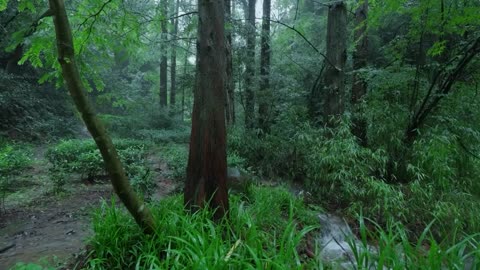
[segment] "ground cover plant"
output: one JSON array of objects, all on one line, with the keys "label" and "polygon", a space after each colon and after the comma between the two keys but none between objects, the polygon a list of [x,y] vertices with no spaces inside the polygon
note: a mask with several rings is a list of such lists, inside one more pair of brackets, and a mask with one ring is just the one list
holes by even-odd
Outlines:
[{"label": "ground cover plant", "polygon": [[[72,174],[80,174],[80,179],[92,182],[107,178],[107,173],[105,170],[105,166],[99,151],[92,139],[74,139],[70,140],[64,140],[49,148],[46,153],[46,157],[51,164],[50,175],[56,186],[56,189],[61,189],[67,177],[71,177]],[[125,165],[127,174],[135,188],[146,195],[151,191],[154,185],[146,160],[148,153],[148,149],[152,144],[142,141],[127,139],[119,139],[114,141],[122,161]]]},{"label": "ground cover plant", "polygon": [[0,207],[4,206],[6,194],[13,191],[12,187],[16,185],[14,177],[19,174],[23,170],[27,169],[32,163],[31,155],[32,155],[30,146],[26,145],[11,143],[1,140],[0,141]]},{"label": "ground cover plant", "polygon": [[152,236],[143,235],[125,213],[119,209],[112,203],[106,203],[95,213],[94,224],[95,236],[89,241],[92,249],[87,269],[135,268],[140,269],[223,269],[229,268],[254,269],[303,269],[306,265],[314,266],[317,262],[305,256],[304,251],[306,247],[305,236],[318,229],[315,214],[306,207],[301,200],[295,198],[284,188],[253,187],[246,197],[233,196],[231,211],[227,220],[211,221],[212,212],[206,209],[192,215],[184,211],[180,196],[175,196],[164,200],[157,205],[151,207],[155,217],[159,224],[159,230]]}]

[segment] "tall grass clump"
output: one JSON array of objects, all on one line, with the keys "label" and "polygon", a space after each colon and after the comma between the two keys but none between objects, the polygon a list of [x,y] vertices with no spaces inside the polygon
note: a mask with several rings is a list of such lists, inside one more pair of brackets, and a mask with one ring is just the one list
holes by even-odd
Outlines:
[{"label": "tall grass clump", "polygon": [[[371,220],[359,217],[359,230],[360,240],[358,241],[351,239],[349,245],[353,252],[354,258],[352,267],[359,269],[430,269],[480,269],[480,233],[466,235],[460,232],[454,232],[453,238],[443,241],[437,241],[431,230],[433,224],[439,221],[435,220],[427,225],[416,240],[412,242],[407,228],[399,222],[388,222],[386,227],[383,228]],[[367,244],[373,241],[377,246],[373,249]],[[368,228],[366,224],[371,224]]]},{"label": "tall grass clump", "polygon": [[315,230],[315,219],[302,204],[283,188],[251,188],[250,197],[242,199],[238,196],[231,196],[231,207],[228,218],[216,222],[212,221],[212,210],[201,210],[195,213],[187,213],[183,208],[182,198],[178,196],[168,198],[152,207],[159,229],[154,236],[144,236],[128,215],[111,204],[105,204],[95,213],[94,224],[95,235],[90,241],[92,248],[91,257],[87,265],[87,269],[304,269],[307,265],[312,266],[316,263],[302,253],[305,246],[305,236]]}]

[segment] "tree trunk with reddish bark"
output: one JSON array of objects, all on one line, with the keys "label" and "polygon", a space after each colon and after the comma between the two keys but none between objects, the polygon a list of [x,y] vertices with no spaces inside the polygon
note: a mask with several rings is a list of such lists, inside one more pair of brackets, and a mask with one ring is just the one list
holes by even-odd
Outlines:
[{"label": "tree trunk with reddish bark", "polygon": [[197,73],[195,87],[189,155],[184,193],[184,201],[186,209],[194,211],[205,206],[215,210],[214,219],[223,218],[229,209],[228,194],[226,182],[227,173],[226,156],[226,143],[225,110],[224,104],[225,98],[225,67],[224,4],[224,0],[198,0],[198,7],[197,64]]}]

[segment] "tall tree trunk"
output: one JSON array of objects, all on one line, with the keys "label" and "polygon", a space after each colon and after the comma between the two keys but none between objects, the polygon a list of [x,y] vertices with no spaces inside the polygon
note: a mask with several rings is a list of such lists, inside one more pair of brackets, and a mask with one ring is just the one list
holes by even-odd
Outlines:
[{"label": "tall tree trunk", "polygon": [[162,19],[161,24],[161,46],[160,50],[161,50],[160,73],[160,107],[166,107],[167,105],[167,74],[168,65],[167,62],[167,37],[168,33],[167,28],[167,12],[168,0],[161,0],[160,6],[160,10]]},{"label": "tall tree trunk", "polygon": [[270,79],[269,81],[270,71],[270,60],[271,56],[270,41],[270,20],[271,0],[263,0],[263,18],[262,25],[261,46],[260,81],[260,85],[258,101],[259,101],[259,107],[258,111],[259,115],[259,126],[264,132],[268,132],[269,128],[269,105],[271,101]]},{"label": "tall tree trunk", "polygon": [[132,189],[116,150],[101,121],[97,118],[95,113],[85,94],[85,89],[83,84],[75,61],[74,44],[68,19],[63,0],[49,0],[50,9],[53,13],[53,19],[56,33],[58,56],[58,60],[61,66],[62,71],[62,75],[66,83],[71,96],[87,128],[94,139],[106,165],[106,169],[109,174],[114,190],[128,210],[145,233],[153,234],[155,230],[155,225],[154,220],[149,210]]},{"label": "tall tree trunk", "polygon": [[367,124],[366,120],[362,115],[362,111],[360,110],[361,104],[367,91],[367,84],[365,80],[357,71],[367,66],[368,54],[367,20],[368,12],[368,0],[363,0],[364,2],[358,6],[355,12],[355,28],[354,32],[355,46],[355,50],[353,54],[353,69],[354,69],[351,100],[353,111],[353,121],[352,132],[358,139],[362,146],[367,146],[368,143],[367,138]]},{"label": "tall tree trunk", "polygon": [[[185,87],[180,88],[182,89],[181,111],[181,117],[182,121],[184,121],[185,107]],[[187,51],[188,52],[190,49],[190,43],[188,43],[187,48],[187,49],[185,52],[184,64],[184,68],[183,72],[184,76],[187,76],[188,55]]]},{"label": "tall tree trunk", "polygon": [[246,26],[247,26],[247,55],[246,59],[245,84],[245,125],[248,130],[254,127],[255,116],[255,94],[254,87],[255,65],[255,8],[256,0],[248,0],[248,18]]},{"label": "tall tree trunk", "polygon": [[225,0],[225,6],[226,22],[231,25],[226,30],[226,80],[225,84],[226,90],[226,100],[225,104],[226,118],[227,124],[230,125],[235,123],[235,105],[233,76],[232,43],[232,33],[231,26],[232,22],[231,18],[232,14],[231,0]]},{"label": "tall tree trunk", "polygon": [[198,0],[198,11],[197,58],[197,75],[194,96],[194,102],[192,120],[192,128],[190,140],[190,148],[184,194],[184,202],[187,209],[194,211],[201,207],[209,207],[215,210],[214,218],[218,219],[225,215],[229,207],[226,180],[226,136],[224,103],[225,99],[225,64],[224,7],[224,0]]},{"label": "tall tree trunk", "polygon": [[340,115],[344,113],[344,103],[345,85],[344,78],[345,74],[344,69],[347,56],[346,48],[347,32],[346,6],[343,2],[339,2],[329,5],[327,28],[327,57],[332,64],[327,64],[324,78],[323,101],[323,114],[324,122],[330,127],[334,127]]},{"label": "tall tree trunk", "polygon": [[[171,86],[170,91],[170,105],[172,108],[175,106],[176,100],[176,48],[177,42],[173,40],[171,50],[171,71],[170,76],[171,74],[170,81]],[[172,18],[170,23],[174,26],[172,36],[174,40],[177,38],[178,28],[178,18],[174,19]],[[179,8],[179,0],[177,0],[175,6],[175,12],[174,17],[178,16]]]}]

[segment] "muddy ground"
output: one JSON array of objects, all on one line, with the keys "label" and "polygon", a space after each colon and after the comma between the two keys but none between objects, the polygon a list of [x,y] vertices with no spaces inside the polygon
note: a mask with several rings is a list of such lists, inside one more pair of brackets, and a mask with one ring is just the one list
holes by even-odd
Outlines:
[{"label": "muddy ground", "polygon": [[[61,266],[68,260],[80,253],[85,246],[86,242],[93,234],[91,221],[94,210],[99,207],[103,200],[109,200],[114,195],[111,186],[107,181],[94,184],[87,184],[73,176],[66,186],[66,192],[62,194],[52,194],[51,185],[48,178],[48,164],[44,159],[45,147],[40,147],[35,150],[34,157],[34,165],[28,170],[22,173],[15,182],[18,186],[15,193],[6,197],[4,208],[0,210],[0,270],[9,269],[19,262],[39,262],[57,267]],[[154,175],[157,186],[152,199],[158,200],[175,190],[175,184],[166,177],[168,170],[167,165],[152,154],[148,161]]]}]

